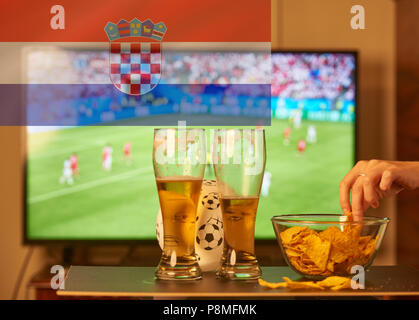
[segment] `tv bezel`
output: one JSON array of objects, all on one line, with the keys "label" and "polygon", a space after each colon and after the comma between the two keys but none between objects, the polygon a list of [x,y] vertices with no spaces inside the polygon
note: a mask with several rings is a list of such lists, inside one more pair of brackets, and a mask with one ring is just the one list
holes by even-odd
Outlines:
[{"label": "tv bezel", "polygon": [[[66,246],[89,245],[158,245],[157,239],[137,238],[139,239],[32,239],[27,236],[28,229],[27,216],[28,211],[27,194],[27,134],[25,131],[24,138],[24,150],[23,173],[23,190],[22,194],[23,208],[23,233],[23,245],[68,245]],[[354,145],[353,164],[355,164],[358,159],[358,151],[359,146],[358,139],[358,121],[359,110],[358,81],[358,70],[359,66],[358,61],[358,50],[330,50],[292,49],[276,49],[271,51],[271,55],[279,53],[312,54],[324,54],[328,53],[333,54],[350,54],[354,56],[355,64],[354,78],[355,86],[355,110],[354,133]],[[255,239],[255,246],[270,245],[276,245],[277,241],[274,236],[270,239],[268,238]],[[26,103],[24,98],[22,102]]]}]

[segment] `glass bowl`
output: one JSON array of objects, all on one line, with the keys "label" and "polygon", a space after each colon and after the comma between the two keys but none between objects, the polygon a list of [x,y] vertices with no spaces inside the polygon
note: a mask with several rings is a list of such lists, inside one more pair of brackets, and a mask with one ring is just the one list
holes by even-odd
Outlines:
[{"label": "glass bowl", "polygon": [[288,265],[296,272],[309,279],[318,280],[335,275],[344,276],[353,275],[358,272],[351,268],[358,264],[367,271],[373,261],[382,242],[389,219],[388,218],[364,217],[362,221],[345,222],[346,216],[335,214],[288,214],[286,215],[278,215],[271,218],[278,243]]}]

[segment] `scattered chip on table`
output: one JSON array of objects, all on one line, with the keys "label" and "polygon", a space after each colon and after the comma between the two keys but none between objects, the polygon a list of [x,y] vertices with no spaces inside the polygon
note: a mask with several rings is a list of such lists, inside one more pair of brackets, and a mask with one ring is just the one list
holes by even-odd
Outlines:
[{"label": "scattered chip on table", "polygon": [[337,276],[331,276],[321,281],[293,281],[287,277],[282,277],[286,282],[272,283],[264,280],[260,278],[258,279],[258,283],[262,286],[272,289],[283,288],[287,288],[292,290],[295,289],[311,289],[324,290],[329,289],[335,291],[343,289],[351,288],[351,279],[343,277]]}]

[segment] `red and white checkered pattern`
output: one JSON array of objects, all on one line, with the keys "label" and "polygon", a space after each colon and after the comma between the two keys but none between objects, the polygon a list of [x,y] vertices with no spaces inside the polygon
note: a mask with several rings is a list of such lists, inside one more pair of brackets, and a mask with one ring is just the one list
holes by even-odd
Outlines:
[{"label": "red and white checkered pattern", "polygon": [[110,42],[110,76],[113,83],[119,90],[127,94],[134,95],[142,95],[152,90],[158,83],[161,77],[161,68],[162,60],[160,43],[147,42],[141,43],[136,43]]}]

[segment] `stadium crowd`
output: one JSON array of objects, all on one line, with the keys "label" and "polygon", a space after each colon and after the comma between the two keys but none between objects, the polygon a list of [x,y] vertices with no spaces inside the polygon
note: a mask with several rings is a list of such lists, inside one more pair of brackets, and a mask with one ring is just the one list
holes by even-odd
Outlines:
[{"label": "stadium crowd", "polygon": [[[287,53],[271,55],[265,52],[254,53],[246,52],[170,52],[163,53],[163,72],[160,84],[184,84],[178,91],[169,90],[159,93],[159,90],[153,90],[151,100],[164,96],[169,103],[178,104],[183,100],[180,95],[186,96],[190,95],[196,98],[204,94],[218,96],[227,105],[239,105],[238,97],[275,97],[301,99],[353,100],[355,95],[354,73],[355,63],[352,55],[340,54],[299,54]],[[90,109],[89,113],[117,110],[121,107],[120,95],[111,85],[108,68],[109,52],[102,50],[94,50],[35,49],[27,55],[27,79],[30,85],[27,96],[34,111],[36,117],[55,119],[74,117],[85,113]],[[135,98],[135,106],[155,104],[144,96]],[[256,106],[260,103],[250,99],[244,103],[247,107]],[[44,84],[51,85],[49,90],[42,89],[38,86]],[[209,99],[211,105],[215,104],[216,99]],[[266,108],[266,102],[262,102],[261,107]]]},{"label": "stadium crowd", "polygon": [[318,99],[323,98],[333,100],[340,98],[347,100],[353,100],[355,95],[355,86],[354,82],[355,62],[352,56],[344,54],[319,54],[321,55],[306,54],[298,55],[290,53],[288,54],[272,55],[272,96],[278,96],[282,98],[305,99]]}]

